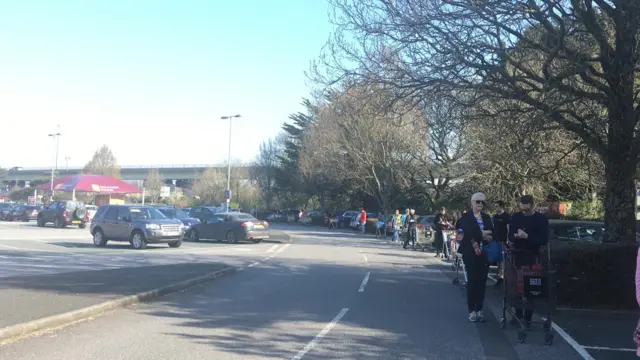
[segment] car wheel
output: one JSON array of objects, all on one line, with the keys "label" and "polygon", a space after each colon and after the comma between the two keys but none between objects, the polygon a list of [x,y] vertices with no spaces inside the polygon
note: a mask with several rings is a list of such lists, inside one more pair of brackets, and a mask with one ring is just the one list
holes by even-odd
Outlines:
[{"label": "car wheel", "polygon": [[38,217],[37,220],[37,226],[40,227],[44,227],[45,225],[45,224],[44,220],[40,217]]},{"label": "car wheel", "polygon": [[182,244],[182,240],[180,240],[171,242],[168,243],[169,247],[173,248],[177,248],[181,246]]},{"label": "car wheel", "polygon": [[237,239],[236,235],[234,231],[229,231],[226,235],[226,241],[233,244],[237,243]]},{"label": "car wheel", "polygon": [[130,241],[133,248],[137,250],[141,250],[146,249],[147,245],[147,243],[143,233],[139,231],[134,231],[131,236],[131,241]]},{"label": "car wheel", "polygon": [[199,235],[197,230],[193,229],[190,232],[189,230],[188,237],[189,241],[193,242],[197,242],[200,240]]},{"label": "car wheel", "polygon": [[98,247],[102,247],[106,246],[107,242],[107,241],[104,237],[104,233],[99,229],[98,229],[94,231],[93,237],[93,241],[94,245]]},{"label": "car wheel", "polygon": [[59,228],[61,227],[61,223],[58,217],[56,217],[54,221],[54,228]]},{"label": "car wheel", "polygon": [[86,228],[86,224],[82,223],[84,224],[80,224],[78,225],[80,229],[82,229]]}]

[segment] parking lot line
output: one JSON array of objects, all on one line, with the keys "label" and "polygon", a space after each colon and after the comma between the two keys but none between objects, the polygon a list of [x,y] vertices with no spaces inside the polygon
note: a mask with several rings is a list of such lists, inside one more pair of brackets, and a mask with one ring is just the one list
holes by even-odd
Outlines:
[{"label": "parking lot line", "polygon": [[631,352],[636,352],[637,350],[638,349],[622,348],[615,348],[596,346],[583,346],[583,348],[591,350],[601,350],[612,351]]}]

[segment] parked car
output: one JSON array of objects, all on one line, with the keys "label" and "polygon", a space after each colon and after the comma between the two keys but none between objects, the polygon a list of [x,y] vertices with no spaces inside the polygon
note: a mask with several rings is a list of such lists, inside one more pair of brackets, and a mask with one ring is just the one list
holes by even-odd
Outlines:
[{"label": "parked car", "polygon": [[162,212],[152,206],[128,205],[102,205],[98,210],[91,224],[90,231],[93,236],[94,246],[105,247],[108,241],[125,241],[130,243],[133,248],[138,250],[145,249],[149,243],[166,243],[173,248],[180,247],[185,233],[184,225],[180,220],[167,218]]},{"label": "parked car", "polygon": [[65,227],[69,225],[76,225],[81,229],[85,228],[89,220],[87,216],[87,211],[83,202],[67,200],[61,201],[54,201],[40,211],[37,216],[37,225],[41,227],[45,226],[48,223],[53,223],[54,227],[57,228]]},{"label": "parked car", "polygon": [[[350,227],[355,230],[359,228],[360,224],[361,213],[357,213],[357,214],[353,216],[350,222]],[[373,213],[367,213],[367,219],[370,219],[377,218],[377,214]]]},{"label": "parked car", "polygon": [[7,215],[12,211],[14,207],[18,206],[18,204],[11,202],[9,203],[0,203],[0,220],[6,220]]},{"label": "parked car", "polygon": [[183,224],[185,229],[185,237],[189,237],[189,232],[192,226],[200,222],[199,218],[192,217],[184,211],[180,209],[169,207],[160,207],[156,208],[168,218],[180,220]]},{"label": "parked car", "polygon": [[341,228],[345,228],[349,226],[350,226],[351,221],[354,216],[359,214],[359,211],[346,211],[342,212],[338,212],[337,221],[338,227]]},{"label": "parked car", "polygon": [[199,223],[193,225],[189,233],[189,241],[198,241],[202,239],[206,239],[219,241],[224,240],[229,243],[236,243],[240,241],[247,240],[258,243],[265,239],[268,239],[270,235],[268,222],[259,220],[249,214],[238,212],[232,212],[228,213],[220,213],[214,214],[209,218],[203,220]]},{"label": "parked car", "polygon": [[90,222],[93,218],[98,209],[98,207],[94,205],[85,205],[85,207],[87,211],[87,216]]},{"label": "parked car", "polygon": [[324,214],[322,212],[318,211],[309,211],[307,212],[303,212],[303,215],[299,217],[299,222],[302,224],[311,224],[312,220],[312,218],[324,218]]},{"label": "parked car", "polygon": [[40,206],[18,205],[13,207],[11,212],[7,216],[7,221],[21,221],[26,222],[37,219],[37,217],[41,208]]}]

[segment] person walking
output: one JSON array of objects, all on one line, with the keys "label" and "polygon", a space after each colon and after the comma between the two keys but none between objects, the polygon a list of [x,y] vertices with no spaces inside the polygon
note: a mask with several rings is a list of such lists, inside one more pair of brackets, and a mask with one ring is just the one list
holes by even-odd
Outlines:
[{"label": "person walking", "polygon": [[[505,245],[508,239],[508,229],[511,218],[510,214],[505,211],[505,205],[504,201],[500,200],[495,202],[494,207],[495,205],[496,212],[493,217],[494,229],[494,239],[498,241],[503,250]],[[496,288],[502,285],[504,277],[504,264],[502,261],[498,263],[498,278],[496,282]]]},{"label": "person walking", "polygon": [[[636,269],[635,277],[636,299],[639,306],[640,306],[640,249],[638,249]],[[636,355],[640,358],[640,320],[639,320],[636,328],[634,334],[634,341],[636,345],[637,350],[636,351]]]},{"label": "person walking", "polygon": [[492,241],[493,222],[490,216],[483,212],[486,202],[486,198],[483,193],[479,192],[472,195],[471,199],[472,211],[469,212],[460,219],[460,227],[463,232],[463,237],[460,244],[459,251],[462,254],[466,269],[468,278],[467,289],[467,302],[469,314],[469,320],[473,322],[483,322],[484,318],[483,309],[489,265],[487,258],[482,250],[482,244]]},{"label": "person walking", "polygon": [[359,220],[361,228],[362,233],[364,234],[366,230],[367,216],[367,214],[364,208],[362,208],[360,216],[360,220]]},{"label": "person walking", "polygon": [[401,243],[403,243],[405,242],[408,235],[408,228],[407,219],[410,214],[410,210],[411,209],[407,208],[402,216],[402,231],[401,235],[402,235]]},{"label": "person walking", "polygon": [[412,247],[415,251],[415,244],[417,232],[418,217],[415,213],[415,209],[410,209],[410,214],[406,217],[407,231],[407,235],[404,243],[402,248],[406,249],[409,242],[412,244]]},{"label": "person walking", "polygon": [[444,240],[445,242],[443,232],[446,228],[446,207],[441,207],[439,211],[436,215],[434,219],[433,225],[435,233],[435,239],[436,253],[435,257],[439,257],[443,250]]},{"label": "person walking", "polygon": [[[546,216],[534,210],[534,198],[530,195],[526,195],[521,197],[519,205],[520,211],[514,214],[511,218],[508,231],[508,237],[510,245],[516,252],[513,253],[513,261],[515,266],[518,267],[535,264],[540,255],[535,253],[548,243],[549,229],[549,222]],[[530,328],[533,314],[533,310],[520,307],[516,307],[515,312],[517,318],[524,321],[525,328]]]},{"label": "person walking", "polygon": [[400,235],[402,228],[403,221],[402,220],[402,215],[401,215],[399,210],[397,209],[394,214],[391,221],[393,229],[393,237],[392,241],[395,242],[399,243],[400,241]]}]

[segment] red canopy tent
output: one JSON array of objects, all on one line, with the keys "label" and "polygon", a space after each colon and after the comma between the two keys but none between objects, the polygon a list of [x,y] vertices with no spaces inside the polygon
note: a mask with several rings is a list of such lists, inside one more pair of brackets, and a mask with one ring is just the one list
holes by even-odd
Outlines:
[{"label": "red canopy tent", "polygon": [[[127,183],[119,179],[102,175],[81,174],[68,176],[53,180],[53,190],[56,191],[91,192],[103,194],[121,194],[138,193],[141,191],[135,186]],[[46,183],[39,186],[39,189],[44,190],[51,190],[51,183]]]}]

